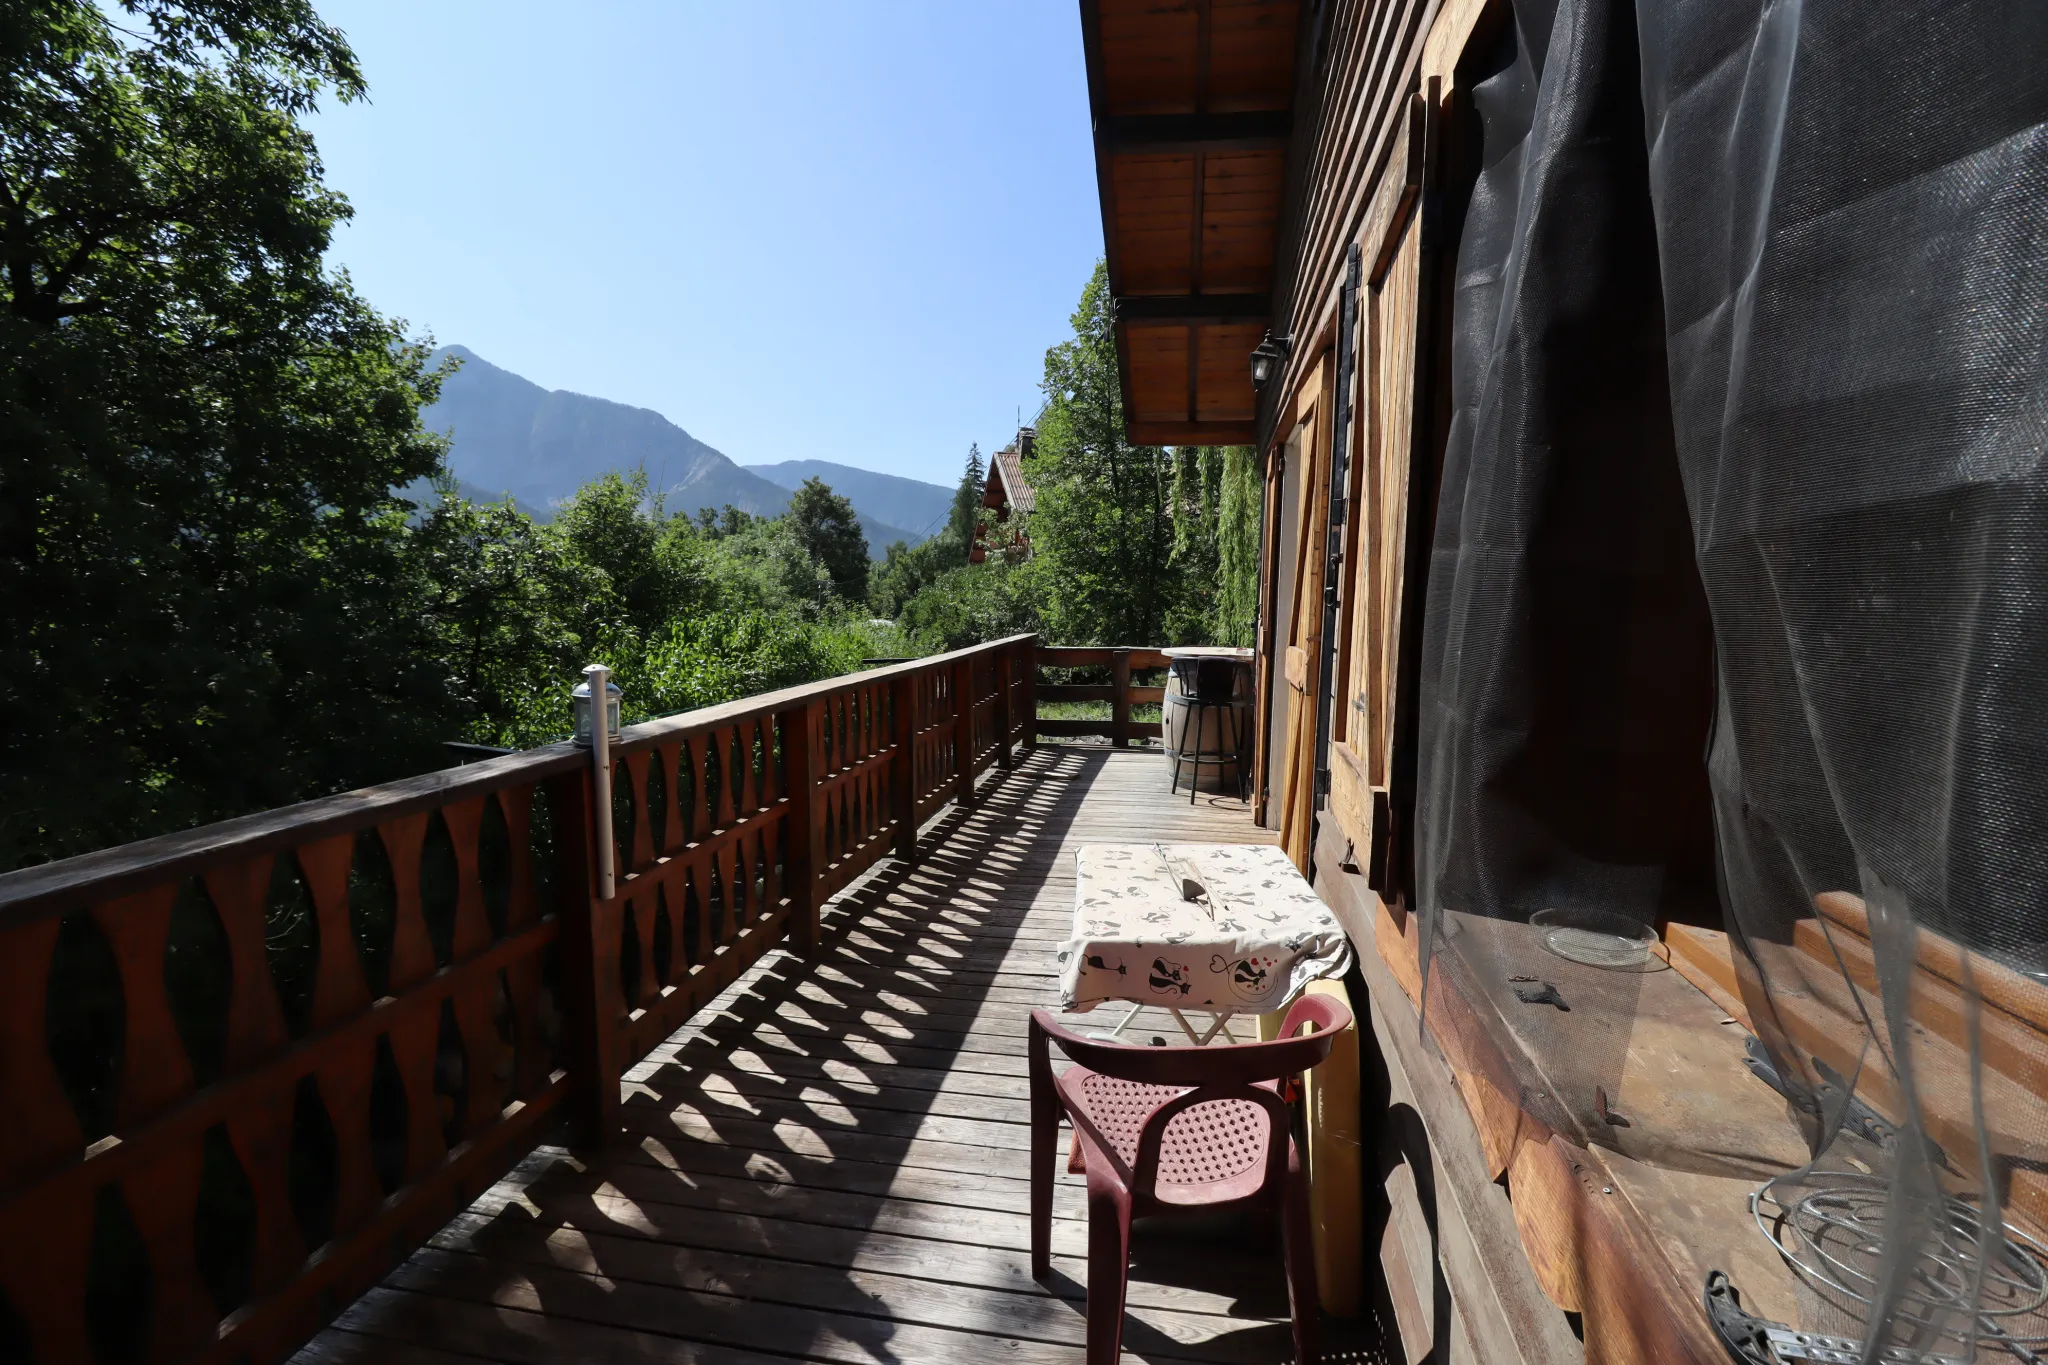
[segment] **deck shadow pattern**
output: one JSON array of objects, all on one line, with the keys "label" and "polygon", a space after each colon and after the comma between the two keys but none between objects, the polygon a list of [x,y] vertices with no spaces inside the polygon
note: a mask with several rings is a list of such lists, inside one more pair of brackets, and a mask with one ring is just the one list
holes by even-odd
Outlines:
[{"label": "deck shadow pattern", "polygon": [[[753,1365],[802,1360],[845,1365],[922,1365],[998,1358],[1023,1365],[1078,1363],[1085,1334],[1086,1214],[1081,1177],[1062,1174],[1055,1210],[1053,1274],[1041,1284],[1029,1272],[1025,1026],[1028,1009],[1055,999],[1055,951],[1071,918],[1074,848],[1085,841],[1271,842],[1235,799],[1170,797],[1159,756],[1048,745],[984,788],[974,809],[950,808],[926,828],[917,866],[887,861],[828,905],[821,951],[806,960],[777,948],[627,1075],[622,1140],[589,1160],[552,1145],[535,1152],[307,1346],[299,1362],[392,1361],[405,1365],[582,1360]],[[1241,1216],[1137,1226],[1124,1354],[1145,1361],[1253,1365],[1292,1357],[1277,1227]],[[1366,1329],[1327,1324],[1327,1359],[1377,1359]],[[1135,1031],[1165,1027],[1146,1012]]]}]

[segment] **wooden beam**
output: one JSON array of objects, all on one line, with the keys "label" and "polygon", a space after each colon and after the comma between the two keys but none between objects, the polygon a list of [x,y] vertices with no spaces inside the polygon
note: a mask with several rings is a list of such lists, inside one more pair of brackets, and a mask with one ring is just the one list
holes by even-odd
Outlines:
[{"label": "wooden beam", "polygon": [[1107,155],[1159,155],[1277,149],[1285,148],[1292,134],[1292,115],[1288,110],[1214,114],[1115,115],[1099,118],[1095,130],[1099,148]]},{"label": "wooden beam", "polygon": [[1255,424],[1251,419],[1234,422],[1211,421],[1207,422],[1132,421],[1126,424],[1126,437],[1132,444],[1146,446],[1181,445],[1204,445],[1219,446],[1252,444],[1255,438]]},{"label": "wooden beam", "polygon": [[1124,295],[1115,299],[1115,315],[1118,322],[1136,325],[1153,324],[1209,324],[1265,322],[1271,317],[1271,299],[1267,294],[1199,294],[1195,295]]}]

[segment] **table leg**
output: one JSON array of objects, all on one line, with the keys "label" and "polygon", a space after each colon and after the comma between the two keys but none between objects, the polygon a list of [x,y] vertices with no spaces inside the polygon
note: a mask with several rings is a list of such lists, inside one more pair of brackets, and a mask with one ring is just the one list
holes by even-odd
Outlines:
[{"label": "table leg", "polygon": [[1119,1039],[1124,1030],[1128,1026],[1143,1007],[1142,1002],[1133,1002],[1128,1012],[1113,1028],[1107,1031],[1098,1031],[1087,1035],[1098,1040],[1111,1041]]},{"label": "table leg", "polygon": [[1199,1034],[1177,1007],[1167,1006],[1169,1011],[1191,1042],[1198,1046],[1206,1046],[1220,1033],[1224,1031],[1226,1025],[1235,1015],[1235,1011],[1211,1012],[1212,1023],[1206,1032]]}]

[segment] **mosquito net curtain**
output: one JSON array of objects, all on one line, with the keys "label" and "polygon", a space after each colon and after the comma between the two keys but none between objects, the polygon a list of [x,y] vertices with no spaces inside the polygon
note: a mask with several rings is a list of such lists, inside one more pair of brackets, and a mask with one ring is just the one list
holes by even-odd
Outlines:
[{"label": "mosquito net curtain", "polygon": [[[1417,873],[1424,960],[1497,1008],[1539,1063],[1560,1126],[1593,1132],[1587,1097],[1618,1080],[1628,1030],[1588,1041],[1563,1011],[1538,1011],[1505,992],[1511,931],[1540,909],[1582,907],[1727,928],[1745,1004],[1822,1162],[1860,1094],[1904,1133],[1883,1143],[1882,1253],[1856,1286],[1875,1331],[1931,1340],[1940,1313],[1910,1306],[1915,1254],[1955,1215],[1954,1193],[1987,1204],[1983,1256],[1996,1258],[2000,1217],[2048,1211],[2041,1084],[1983,1052],[1983,1020],[2038,1026],[2048,971],[2048,237],[2048,6],[2036,0],[1514,0],[1512,24],[1471,90],[1485,140],[1456,259],[1450,428],[1429,572],[1423,658]],[[1909,1003],[1931,991],[1951,1005],[1947,1040],[1908,1025]],[[1640,979],[1614,976],[1609,1003],[1627,1013]]]}]

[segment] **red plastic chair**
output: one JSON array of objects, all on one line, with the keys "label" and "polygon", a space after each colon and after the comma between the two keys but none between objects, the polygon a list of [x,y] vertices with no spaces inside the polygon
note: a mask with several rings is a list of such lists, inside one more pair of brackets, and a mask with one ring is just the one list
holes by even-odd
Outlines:
[{"label": "red plastic chair", "polygon": [[[1119,1357],[1128,1271],[1130,1228],[1134,1217],[1277,1203],[1281,1207],[1297,1362],[1312,1362],[1317,1310],[1306,1179],[1280,1083],[1321,1062],[1352,1015],[1342,1004],[1326,996],[1305,995],[1288,1011],[1279,1040],[1218,1047],[1141,1047],[1098,1042],[1063,1028],[1047,1010],[1032,1011],[1029,1039],[1032,1117],[1031,1232],[1034,1274],[1048,1274],[1052,1203],[1061,1113],[1072,1123],[1087,1179],[1090,1229],[1086,1340],[1087,1365],[1115,1365]],[[1076,1064],[1057,1077],[1052,1073],[1049,1040]],[[1317,1030],[1305,1037],[1294,1036],[1306,1024]]]}]

